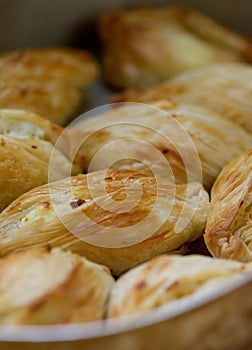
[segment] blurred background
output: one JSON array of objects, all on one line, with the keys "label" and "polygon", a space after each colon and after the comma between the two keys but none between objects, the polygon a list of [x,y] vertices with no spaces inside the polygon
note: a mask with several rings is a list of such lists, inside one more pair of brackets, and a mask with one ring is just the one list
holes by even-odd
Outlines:
[{"label": "blurred background", "polygon": [[218,20],[222,23],[234,29],[242,32],[246,34],[252,34],[252,0],[176,0],[178,1],[160,0],[49,0],[0,0],[0,51],[26,47],[46,46],[59,44],[72,45],[86,47],[94,46],[95,39],[94,34],[94,28],[95,18],[106,10],[120,8],[128,8],[138,6],[169,4],[183,5],[200,10]]}]

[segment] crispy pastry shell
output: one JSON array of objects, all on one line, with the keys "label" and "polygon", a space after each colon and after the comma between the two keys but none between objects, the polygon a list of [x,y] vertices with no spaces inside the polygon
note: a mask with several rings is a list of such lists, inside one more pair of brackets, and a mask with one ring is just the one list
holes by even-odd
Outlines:
[{"label": "crispy pastry shell", "polygon": [[189,72],[183,73],[162,84],[147,88],[132,89],[118,94],[111,99],[111,102],[146,102],[169,98],[180,103],[191,103],[208,108],[217,113],[224,118],[235,122],[240,125],[249,132],[252,133],[252,68],[247,65],[239,63],[227,63],[225,64],[218,64],[193,70]]},{"label": "crispy pastry shell", "polygon": [[124,11],[115,11],[102,15],[98,23],[98,28],[101,40],[104,47],[104,72],[106,81],[112,86],[118,88],[125,88],[150,85],[166,79],[175,74],[198,67],[220,62],[252,61],[252,44],[250,40],[220,25],[208,17],[193,10],[177,7],[164,7],[162,8],[143,8]]},{"label": "crispy pastry shell", "polygon": [[244,262],[248,261],[252,261],[252,175],[252,148],[234,160],[224,168],[212,188],[211,205],[205,236],[205,241],[208,248],[213,255],[217,257],[232,259],[236,259]]},{"label": "crispy pastry shell", "polygon": [[[189,181],[203,181],[205,188],[209,190],[222,168],[230,161],[252,145],[252,136],[239,126],[218,116],[213,112],[205,108],[192,105],[181,104],[163,100],[149,105],[126,104],[115,108],[94,118],[84,118],[73,130],[71,139],[79,144],[83,141],[82,150],[86,160],[87,171],[95,171],[109,167],[118,168],[129,168],[150,173],[155,172],[160,176],[179,183],[185,183]],[[112,159],[118,159],[118,162],[113,163]],[[203,177],[200,176],[203,171]]]},{"label": "crispy pastry shell", "polygon": [[59,124],[63,125],[76,113],[82,102],[82,89],[86,86],[97,76],[98,68],[97,64],[93,57],[88,53],[80,50],[65,48],[45,48],[41,49],[28,49],[5,53],[0,55],[0,108],[15,108],[28,110],[39,114]]},{"label": "crispy pastry shell", "polygon": [[105,308],[106,303],[110,289],[113,284],[113,280],[108,268],[91,262],[70,252],[65,252],[57,248],[50,250],[39,248],[36,248],[10,255],[0,260],[0,324],[42,324],[71,323],[89,321],[100,319],[104,316]]},{"label": "crispy pastry shell", "polygon": [[[77,155],[72,165],[68,151],[67,142],[61,142],[60,147],[54,146],[63,129],[47,120],[33,113],[19,110],[14,110],[0,109],[0,206],[1,211],[14,200],[22,194],[33,188],[48,182],[48,180],[55,181],[70,175],[71,173],[76,174],[81,172],[81,156]],[[50,162],[52,151],[54,155],[53,160],[54,161]],[[48,179],[48,173],[50,165],[50,179]]]},{"label": "crispy pastry shell", "polygon": [[218,259],[197,255],[191,255],[189,256],[160,256],[131,270],[117,280],[112,289],[108,310],[108,317],[119,317],[147,311],[166,304],[166,309],[174,310],[185,303],[189,303],[193,300],[198,300],[203,297],[212,294],[221,289],[230,282],[238,280],[246,273],[252,273],[252,268],[251,264],[244,264],[237,262]]},{"label": "crispy pastry shell", "polygon": [[[129,170],[110,170],[91,173],[87,175],[80,175],[36,188],[18,198],[0,215],[0,255],[4,256],[12,252],[35,246],[45,246],[60,247],[83,255],[92,261],[107,265],[117,275],[144,261],[162,253],[178,251],[187,243],[196,239],[201,236],[205,227],[209,204],[208,194],[199,183],[193,183],[174,186],[165,179],[156,179],[149,175]],[[125,190],[129,195],[128,202],[120,202],[125,200]],[[141,196],[136,200],[135,196],[142,192]],[[151,228],[151,232],[145,232]]]}]

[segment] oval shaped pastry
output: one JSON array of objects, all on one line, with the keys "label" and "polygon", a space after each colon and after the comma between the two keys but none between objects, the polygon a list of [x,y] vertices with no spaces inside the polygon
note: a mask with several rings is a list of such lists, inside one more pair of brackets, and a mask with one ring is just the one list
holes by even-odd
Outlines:
[{"label": "oval shaped pastry", "polygon": [[57,248],[50,250],[39,248],[35,248],[10,255],[0,260],[0,324],[42,324],[73,323],[97,320],[103,318],[108,295],[114,281],[110,273],[108,268],[91,262],[83,257],[67,252],[61,250]]},{"label": "oval shaped pastry", "polygon": [[117,95],[110,100],[113,102],[122,102],[126,101],[133,102],[142,102],[157,101],[165,98],[169,98],[180,103],[191,103],[208,108],[214,111],[223,117],[237,123],[252,134],[252,67],[248,65],[239,63],[227,63],[225,64],[217,64],[206,67],[195,69],[176,76],[165,83],[148,88],[135,89],[129,90]]},{"label": "oval shaped pastry", "polygon": [[205,241],[209,250],[214,256],[231,259],[236,259],[244,262],[248,261],[252,261],[252,148],[234,160],[223,169],[216,181],[212,189],[211,200],[211,204],[205,236]]},{"label": "oval shaped pastry", "polygon": [[199,255],[181,256],[169,256],[160,256],[131,270],[117,280],[112,289],[108,308],[107,317],[120,317],[148,311],[166,304],[166,311],[177,310],[180,305],[190,305],[191,302],[215,294],[229,284],[243,278],[245,273],[252,274],[252,265],[237,262],[211,258]]},{"label": "oval shaped pastry", "polygon": [[174,185],[164,179],[129,170],[107,170],[69,178],[36,188],[18,198],[0,215],[0,255],[3,256],[12,252],[34,246],[58,246],[78,253],[95,262],[105,264],[117,275],[154,256],[166,252],[185,251],[185,245],[201,236],[205,227],[209,202],[208,194],[199,183],[191,183],[187,185]]},{"label": "oval shaped pastry", "polygon": [[166,79],[175,74],[186,70],[219,62],[252,61],[252,45],[250,40],[225,28],[206,16],[196,11],[179,7],[161,7],[159,8],[142,8],[120,11],[109,12],[101,17],[98,23],[99,34],[104,48],[104,68],[106,81],[112,86],[118,88],[125,88],[150,85]]},{"label": "oval shaped pastry", "polygon": [[93,171],[110,167],[117,168],[128,168],[156,174],[178,183],[184,183],[192,181],[198,181],[203,182],[205,188],[209,190],[219,173],[226,164],[245,150],[252,146],[252,136],[237,125],[220,117],[213,112],[205,108],[192,105],[181,104],[170,101],[164,100],[147,105],[139,104],[128,104],[116,106],[109,111],[92,118],[84,118],[74,127],[70,130],[71,139],[73,143],[82,144],[82,150],[85,156],[87,171]]},{"label": "oval shaped pastry", "polygon": [[[47,120],[35,114],[26,111],[16,110],[0,109],[0,206],[0,211],[3,209],[19,196],[33,188],[48,182],[48,172],[50,166],[50,181],[55,181],[71,174],[76,174],[81,172],[81,168],[80,163],[81,159],[78,155],[72,165],[71,157],[68,151],[68,142],[62,142],[55,147],[56,142],[63,129]],[[53,162],[50,162],[50,157],[54,153]]]},{"label": "oval shaped pastry", "polygon": [[18,108],[37,113],[61,125],[65,124],[78,110],[82,103],[83,88],[93,81],[97,75],[98,71],[98,66],[93,56],[88,52],[75,49],[65,48],[56,48],[27,49],[4,53],[0,55],[0,108]]}]

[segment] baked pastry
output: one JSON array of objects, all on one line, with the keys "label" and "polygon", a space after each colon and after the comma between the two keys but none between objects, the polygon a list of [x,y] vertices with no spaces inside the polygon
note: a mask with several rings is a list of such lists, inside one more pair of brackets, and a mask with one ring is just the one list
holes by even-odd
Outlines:
[{"label": "baked pastry", "polygon": [[85,256],[92,261],[104,264],[110,268],[115,275],[119,275],[130,268],[159,254],[178,251],[185,252],[186,244],[202,235],[206,223],[209,201],[208,195],[200,183],[191,183],[187,185],[174,185],[164,179],[129,170],[107,170],[77,176],[39,187],[21,196],[0,214],[0,255],[4,256],[12,252],[35,246],[58,246]]},{"label": "baked pastry", "polygon": [[252,198],[251,194],[252,190],[252,148],[234,160],[224,168],[215,183],[212,189],[211,207],[208,219],[205,237],[206,244],[209,250],[214,256],[231,259],[236,259],[244,262],[248,261],[252,261]]},{"label": "baked pastry", "polygon": [[197,255],[183,256],[160,256],[131,270],[117,280],[112,289],[110,296],[107,317],[120,317],[148,311],[166,304],[166,311],[178,310],[181,305],[189,305],[193,301],[205,298],[212,295],[218,291],[220,292],[231,283],[243,278],[247,274],[252,274],[252,265],[237,262],[218,259]]},{"label": "baked pastry", "polygon": [[48,250],[40,248],[34,248],[14,254],[0,260],[0,324],[41,324],[72,323],[97,320],[103,318],[106,304],[109,292],[114,282],[108,268],[91,262],[83,257],[56,248],[52,250]]},{"label": "baked pastry", "polygon": [[[16,110],[0,109],[0,206],[0,211],[2,210],[14,200],[22,194],[37,186],[41,185],[50,181],[55,181],[73,174],[81,173],[81,156],[77,155],[72,165],[71,155],[68,152],[68,140],[61,142],[55,146],[57,140],[63,129],[57,125],[35,114],[26,111]],[[53,161],[50,160],[53,153]]]},{"label": "baked pastry", "polygon": [[0,108],[19,108],[34,112],[61,125],[65,124],[78,110],[82,103],[83,88],[92,82],[97,75],[98,71],[98,67],[96,61],[88,52],[75,49],[65,48],[44,48],[40,49],[28,49],[4,53],[0,55]]},{"label": "baked pastry", "polygon": [[0,134],[3,136],[25,138],[32,138],[39,139],[50,142],[55,144],[58,138],[61,134],[64,129],[60,126],[51,122],[44,118],[34,113],[25,110],[11,109],[0,109]]},{"label": "baked pastry", "polygon": [[178,7],[161,7],[159,8],[142,8],[112,12],[102,15],[98,23],[98,30],[104,49],[104,73],[106,82],[116,88],[125,88],[150,85],[166,79],[175,74],[197,67],[220,62],[252,61],[252,44],[250,40],[220,25],[205,15],[190,9]]},{"label": "baked pastry", "polygon": [[213,112],[205,108],[201,108],[194,105],[176,104],[175,102],[163,100],[149,105],[133,104],[120,105],[94,118],[84,118],[70,132],[72,142],[82,144],[81,150],[85,156],[87,171],[93,171],[110,167],[117,168],[129,168],[161,176],[178,183],[185,183],[191,181],[201,181],[208,191],[222,168],[230,161],[252,145],[252,136],[237,125],[221,118]]},{"label": "baked pastry", "polygon": [[206,107],[216,112],[223,117],[239,124],[252,134],[252,69],[249,65],[238,63],[227,63],[225,64],[218,64],[193,70],[189,72],[185,72],[162,84],[147,88],[132,89],[118,94],[111,99],[111,102],[145,102],[154,101],[166,98],[170,98],[180,103],[194,103],[201,106]]}]

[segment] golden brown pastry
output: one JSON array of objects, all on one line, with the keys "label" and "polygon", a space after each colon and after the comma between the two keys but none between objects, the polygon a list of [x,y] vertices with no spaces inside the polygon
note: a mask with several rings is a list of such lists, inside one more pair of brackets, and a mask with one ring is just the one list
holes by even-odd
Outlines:
[{"label": "golden brown pastry", "polygon": [[193,10],[179,7],[161,7],[159,8],[141,8],[124,11],[114,11],[101,16],[98,25],[99,34],[104,48],[104,72],[107,83],[116,88],[125,88],[150,85],[166,79],[173,75],[186,70],[219,62],[252,61],[252,44],[250,40],[220,25],[213,20],[202,14]]},{"label": "golden brown pastry", "polygon": [[246,64],[236,63],[227,63],[225,64],[218,64],[193,70],[177,76],[162,84],[147,88],[142,88],[129,90],[116,95],[111,101],[114,102],[144,102],[155,101],[166,98],[170,98],[180,103],[194,103],[201,106],[206,107],[216,112],[223,117],[239,124],[252,134],[252,68]]},{"label": "golden brown pastry", "polygon": [[129,168],[161,176],[178,183],[185,183],[191,181],[201,181],[208,191],[222,168],[235,157],[252,146],[252,136],[237,125],[221,118],[213,112],[205,108],[192,105],[178,104],[168,101],[160,101],[149,105],[127,104],[123,106],[119,106],[94,118],[85,118],[71,131],[73,135],[70,139],[80,144],[83,140],[82,151],[85,155],[88,172],[109,167],[118,168]]},{"label": "golden brown pastry", "polygon": [[34,113],[25,110],[11,109],[0,109],[0,134],[4,136],[12,137],[27,138],[29,137],[39,139],[50,142],[55,144],[58,138],[61,134],[63,130],[62,127],[47,120]]},{"label": "golden brown pastry", "polygon": [[[71,157],[68,153],[68,142],[62,142],[55,147],[56,142],[63,129],[47,120],[33,113],[19,110],[4,109],[0,109],[0,211],[2,210],[20,195],[35,187],[51,181],[55,181],[73,174],[77,174],[81,172],[81,157],[77,156],[72,165]],[[49,161],[52,154],[54,155],[53,161]]]},{"label": "golden brown pastry", "polygon": [[112,289],[108,309],[108,317],[117,317],[135,314],[136,313],[145,312],[166,304],[166,311],[176,310],[183,305],[189,305],[193,301],[198,301],[219,292],[230,284],[243,278],[247,274],[252,274],[252,265],[237,262],[218,259],[198,255],[184,256],[160,256],[131,270],[117,280]]},{"label": "golden brown pastry", "polygon": [[85,256],[92,261],[107,265],[114,274],[118,275],[134,266],[155,256],[166,252],[185,251],[185,244],[196,239],[201,236],[205,227],[209,203],[208,195],[200,183],[191,183],[187,185],[174,185],[164,179],[129,170],[109,170],[90,173],[86,175],[80,175],[36,188],[20,197],[0,214],[0,255],[4,256],[12,252],[35,246],[58,246]]},{"label": "golden brown pastry", "polygon": [[97,64],[93,57],[85,51],[67,48],[43,48],[41,49],[29,49],[16,51],[5,53],[0,55],[0,108],[18,108],[28,110],[34,112],[59,124],[64,124],[75,114],[82,103],[82,89],[88,85],[97,76],[98,68]]},{"label": "golden brown pastry", "polygon": [[252,148],[234,160],[224,168],[215,183],[212,189],[211,207],[208,219],[205,237],[205,241],[208,248],[213,255],[217,257],[232,259],[236,259],[244,262],[248,261],[252,261]]},{"label": "golden brown pastry", "polygon": [[105,308],[109,292],[113,284],[113,279],[108,268],[91,262],[84,258],[69,252],[65,252],[57,248],[50,250],[39,248],[35,248],[14,254],[0,260],[0,324],[42,324],[71,323],[96,320],[100,319],[104,316]]}]

